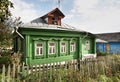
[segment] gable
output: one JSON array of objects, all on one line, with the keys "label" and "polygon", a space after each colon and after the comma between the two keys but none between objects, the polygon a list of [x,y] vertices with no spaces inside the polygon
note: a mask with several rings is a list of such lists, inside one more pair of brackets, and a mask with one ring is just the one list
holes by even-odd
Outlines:
[{"label": "gable", "polygon": [[53,10],[46,14],[41,17],[42,18],[44,19],[45,18],[49,16],[53,16],[51,17],[56,16],[61,16],[59,17],[64,18],[66,16],[57,8]]}]

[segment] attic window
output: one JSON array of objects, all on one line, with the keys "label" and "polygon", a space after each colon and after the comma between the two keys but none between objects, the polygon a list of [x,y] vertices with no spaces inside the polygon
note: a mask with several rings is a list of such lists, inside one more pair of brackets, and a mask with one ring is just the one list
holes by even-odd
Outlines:
[{"label": "attic window", "polygon": [[58,25],[58,21],[57,23],[58,19],[57,17],[53,17],[52,20],[52,24]]}]

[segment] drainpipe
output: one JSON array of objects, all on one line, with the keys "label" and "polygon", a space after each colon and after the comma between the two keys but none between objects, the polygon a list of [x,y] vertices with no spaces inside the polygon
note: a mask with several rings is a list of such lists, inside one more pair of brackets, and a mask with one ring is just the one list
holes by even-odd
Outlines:
[{"label": "drainpipe", "polygon": [[88,32],[85,32],[86,34],[82,39],[86,38],[88,36]]},{"label": "drainpipe", "polygon": [[23,39],[25,38],[21,35],[23,34],[21,34],[17,31],[18,27],[17,25],[15,28],[14,28],[16,33]]}]

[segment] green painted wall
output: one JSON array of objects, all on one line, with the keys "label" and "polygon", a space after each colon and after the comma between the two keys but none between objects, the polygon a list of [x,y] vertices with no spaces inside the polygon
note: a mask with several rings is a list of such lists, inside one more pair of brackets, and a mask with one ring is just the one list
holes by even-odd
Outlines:
[{"label": "green painted wall", "polygon": [[[82,41],[82,54],[88,54],[93,52],[92,46],[93,48],[93,43],[92,39],[88,38],[83,38]],[[86,49],[86,41],[90,41],[90,49]]]},{"label": "green painted wall", "polygon": [[[23,51],[24,55],[25,63],[27,64],[31,64],[48,63],[62,61],[70,60],[73,59],[82,58],[82,55],[85,54],[89,54],[96,53],[95,42],[95,37],[90,34],[86,36],[86,34],[79,32],[65,31],[55,30],[57,31],[53,30],[48,30],[44,29],[40,30],[32,29],[19,29],[19,32],[25,37],[24,40],[22,40],[23,45],[21,47]],[[35,56],[35,43],[37,43],[38,42],[42,42],[44,45],[44,52],[43,56]],[[56,54],[50,55],[49,56],[48,49],[48,43],[50,42],[55,42],[56,46]],[[60,44],[61,42],[65,42],[66,44],[66,53],[62,54],[60,52]],[[75,48],[75,52],[70,52],[70,42],[75,42],[76,47]],[[89,40],[90,42],[90,49],[88,50],[86,50],[86,43],[85,45],[86,40]],[[18,45],[20,43],[19,41]],[[84,37],[85,36],[87,37]]]}]

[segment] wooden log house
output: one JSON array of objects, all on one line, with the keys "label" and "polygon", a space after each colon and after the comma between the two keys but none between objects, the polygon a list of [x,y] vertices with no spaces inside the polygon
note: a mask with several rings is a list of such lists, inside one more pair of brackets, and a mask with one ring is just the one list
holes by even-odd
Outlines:
[{"label": "wooden log house", "polygon": [[38,64],[45,63],[57,62],[70,60],[75,59],[79,59],[79,58],[83,59],[87,57],[96,57],[96,43],[95,41],[96,37],[92,34],[88,32],[81,30],[78,29],[67,24],[62,23],[62,19],[66,16],[57,8],[55,8],[55,9],[41,17],[38,18],[34,20],[29,23],[22,25],[15,29],[14,34],[14,51],[16,52],[20,51],[23,55],[22,60],[28,65]]}]

